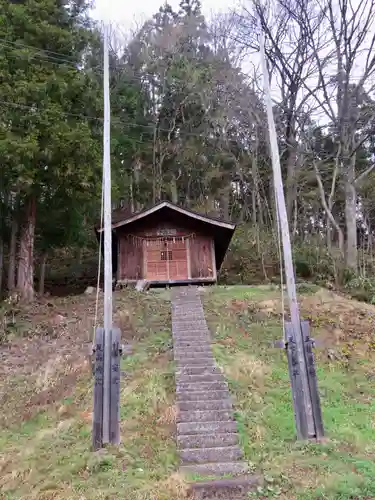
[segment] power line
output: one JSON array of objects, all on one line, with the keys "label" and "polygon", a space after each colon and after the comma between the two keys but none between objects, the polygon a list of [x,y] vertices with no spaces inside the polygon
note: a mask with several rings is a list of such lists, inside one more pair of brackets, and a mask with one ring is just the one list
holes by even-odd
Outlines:
[{"label": "power line", "polygon": [[34,51],[31,57],[45,62],[58,63],[59,66],[71,67],[72,68],[79,71],[84,70],[93,70],[95,69],[98,73],[103,74],[103,71],[99,65],[91,67],[83,67],[81,70],[79,66],[83,64],[83,61],[76,61],[76,62],[59,57],[51,56],[43,52],[48,52],[43,49],[35,47],[22,45],[24,46],[20,47],[19,48],[19,44],[12,44],[4,39],[0,39],[0,46],[11,49],[17,50],[21,48],[26,48]]},{"label": "power line", "polygon": [[[103,75],[103,70],[100,64],[95,66],[79,68],[79,65],[85,61],[75,61],[66,59],[66,55],[61,53],[55,52],[18,42],[12,42],[4,38],[0,38],[0,46],[17,49],[18,48],[27,48],[36,52],[31,56],[49,62],[61,63],[62,66],[68,66],[80,71],[83,70],[87,70],[91,71],[95,70],[98,74]],[[126,81],[128,82],[132,81],[137,82],[146,83],[147,77],[152,75],[145,74],[144,76],[126,75]],[[238,70],[236,67],[232,69],[240,75],[247,78],[252,78],[248,74]],[[363,75],[350,75],[350,81],[356,80],[358,81],[362,80]],[[371,78],[367,78],[366,83],[375,84],[375,75]],[[223,80],[215,79],[215,83],[220,84],[228,83],[228,80]],[[173,76],[172,81],[179,81],[184,82],[187,80]],[[125,67],[127,64],[119,63]],[[334,74],[329,77],[334,78]],[[51,56],[47,55],[49,54],[54,54]],[[155,75],[157,79],[159,75]]]},{"label": "power line", "polygon": [[[336,157],[336,153],[328,153],[323,150],[318,151],[299,151],[296,153],[300,156],[321,161],[329,161]],[[145,124],[121,120],[115,118],[111,121],[116,125],[124,125],[129,127],[140,128],[147,130],[151,130],[151,127],[155,127],[155,123]],[[202,140],[209,140],[214,142],[222,137],[209,136],[207,133],[203,134],[179,131],[179,138],[188,137],[196,137]],[[96,121],[103,124],[103,118],[93,117],[80,114],[74,114],[62,111],[63,115],[90,121]],[[21,105],[17,103],[12,103],[0,100],[0,105],[7,105],[15,108],[32,110],[34,112],[42,111],[40,110],[42,109],[26,105]],[[146,142],[132,137],[128,139],[133,143],[142,145]],[[241,138],[235,138],[227,137],[227,141],[230,142],[237,140],[241,144]],[[171,130],[158,127],[158,130],[162,132],[169,133]],[[323,155],[327,155],[326,156],[322,158]],[[212,142],[210,146],[213,146]],[[341,157],[344,159],[347,157]]]},{"label": "power line", "polygon": [[23,43],[18,41],[14,42],[5,38],[0,38],[0,40],[1,44],[5,44],[13,46],[16,48],[22,48],[34,50],[48,54],[52,54],[52,56],[57,56],[58,58],[63,57],[62,61],[66,61],[70,63],[75,64],[76,62],[74,58],[68,59],[66,58],[66,54],[64,54],[60,52],[56,52],[52,51],[39,47],[37,47]]}]

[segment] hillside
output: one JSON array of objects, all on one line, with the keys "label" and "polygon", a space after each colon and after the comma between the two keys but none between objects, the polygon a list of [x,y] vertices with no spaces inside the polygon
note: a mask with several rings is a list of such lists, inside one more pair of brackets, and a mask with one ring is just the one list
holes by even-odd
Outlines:
[{"label": "hillside", "polygon": [[[122,446],[93,454],[90,450],[91,434],[92,383],[89,351],[95,315],[95,297],[85,295],[44,300],[28,308],[16,309],[7,304],[2,314],[8,318],[7,339],[0,347],[0,400],[4,403],[0,421],[0,497],[8,500],[93,499],[165,500],[186,498],[186,485],[176,472],[178,461],[174,440],[176,412],[174,404],[174,381],[171,348],[169,293],[164,290],[140,294],[130,291],[115,292],[115,320],[122,330],[123,338],[133,343],[133,354],[122,360],[121,417]],[[224,371],[234,398],[241,439],[246,458],[256,473],[264,474],[265,484],[253,496],[260,498],[308,499],[315,498],[339,499],[375,497],[374,437],[373,326],[375,307],[311,287],[300,290],[302,315],[311,319],[314,335],[321,343],[316,353],[325,427],[328,439],[324,444],[301,444],[294,441],[294,424],[286,362],[283,352],[272,347],[273,341],[281,338],[280,309],[280,292],[274,288],[233,286],[206,288],[202,293],[207,319],[215,338],[214,350],[217,361]]]}]

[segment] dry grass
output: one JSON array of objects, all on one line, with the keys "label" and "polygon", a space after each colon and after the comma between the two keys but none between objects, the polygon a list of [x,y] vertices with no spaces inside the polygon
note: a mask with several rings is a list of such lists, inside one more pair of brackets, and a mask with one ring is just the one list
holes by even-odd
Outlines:
[{"label": "dry grass", "polygon": [[172,474],[168,478],[164,480],[159,483],[159,493],[158,500],[173,500],[171,499],[179,500],[183,500],[189,497],[188,485],[184,476],[176,472]]},{"label": "dry grass", "polygon": [[[153,294],[143,295],[126,290],[115,295],[116,310],[113,321],[124,330],[125,341],[132,340],[134,353],[122,360],[122,371],[126,374],[121,393],[121,425],[122,445],[116,449],[109,449],[103,454],[91,454],[92,382],[88,352],[93,331],[95,312],[95,298],[86,296],[58,299],[36,304],[31,308],[17,311],[16,318],[23,327],[22,339],[13,332],[7,345],[0,346],[0,354],[6,361],[0,369],[2,400],[0,443],[0,498],[16,500],[47,499],[68,500],[88,500],[126,498],[130,500],[147,500],[185,498],[183,482],[173,475],[176,459],[174,439],[175,410],[173,404],[173,370],[168,352],[170,343],[169,324],[169,302]],[[97,321],[101,325],[101,307]]]},{"label": "dry grass", "polygon": [[238,381],[242,381],[251,379],[254,385],[262,385],[264,379],[270,372],[269,367],[260,359],[250,354],[241,352],[235,352],[230,359],[230,363],[223,366],[224,372],[227,378]]},{"label": "dry grass", "polygon": [[311,321],[313,335],[319,342],[316,355],[324,424],[329,440],[318,444],[295,443],[295,430],[287,364],[284,352],[272,346],[282,335],[280,291],[277,298],[273,292],[268,297],[261,289],[257,297],[255,288],[250,293],[239,286],[232,295],[213,289],[211,293],[205,295],[206,311],[216,342],[214,349],[216,358],[225,371],[234,400],[241,441],[246,457],[265,478],[265,485],[257,494],[259,498],[276,498],[303,500],[319,499],[340,500],[352,498],[375,498],[375,470],[372,459],[375,452],[374,400],[375,394],[372,381],[374,376],[373,333],[375,307],[325,290],[312,294],[299,294],[302,317]]}]

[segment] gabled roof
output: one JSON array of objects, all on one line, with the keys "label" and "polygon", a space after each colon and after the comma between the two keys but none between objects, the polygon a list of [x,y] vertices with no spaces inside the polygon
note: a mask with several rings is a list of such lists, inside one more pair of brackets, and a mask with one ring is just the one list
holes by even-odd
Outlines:
[{"label": "gabled roof", "polygon": [[[146,217],[162,209],[167,208],[186,216],[192,218],[219,228],[227,229],[233,232],[237,226],[233,223],[209,216],[198,213],[178,206],[168,201],[163,201],[149,208],[143,210],[137,213],[130,214],[128,210],[116,211],[116,215],[112,219],[112,229],[114,229],[129,224]],[[97,232],[101,232],[105,229],[103,227],[97,228]]]}]

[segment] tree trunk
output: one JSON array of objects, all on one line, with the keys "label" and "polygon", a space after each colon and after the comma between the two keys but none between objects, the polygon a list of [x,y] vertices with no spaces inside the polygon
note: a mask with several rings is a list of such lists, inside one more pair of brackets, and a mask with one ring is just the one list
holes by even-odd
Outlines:
[{"label": "tree trunk", "polygon": [[138,159],[135,163],[134,168],[134,177],[135,191],[134,195],[135,203],[135,208],[137,212],[141,210],[142,206],[140,200],[140,187],[139,189],[140,181],[140,172],[141,164],[139,160]]},{"label": "tree trunk", "polygon": [[40,271],[39,288],[39,295],[42,296],[44,295],[45,279],[45,275],[47,259],[47,252],[44,252],[42,255],[40,267]]},{"label": "tree trunk", "polygon": [[346,247],[346,263],[347,267],[357,273],[358,262],[357,241],[357,232],[356,209],[356,196],[355,187],[351,183],[347,182],[345,184],[345,209],[346,231],[347,236]]},{"label": "tree trunk", "polygon": [[133,175],[131,175],[131,178],[129,188],[130,194],[129,192],[130,198],[130,205],[131,213],[134,213],[135,211],[134,197],[133,188]]},{"label": "tree trunk", "polygon": [[224,190],[226,191],[221,197],[221,209],[222,211],[223,217],[225,220],[229,220],[230,216],[230,209],[229,192],[228,190]]},{"label": "tree trunk", "polygon": [[295,204],[296,198],[296,155],[295,150],[296,146],[294,137],[290,136],[289,139],[290,149],[288,153],[287,166],[287,171],[286,194],[286,202],[287,214],[289,223],[291,223],[293,219],[293,209]]},{"label": "tree trunk", "polygon": [[3,279],[2,281],[3,276],[3,272],[4,256],[4,244],[2,236],[0,236],[0,298],[1,300],[2,293],[2,289]]},{"label": "tree trunk", "polygon": [[83,249],[81,246],[78,250],[78,258],[77,258],[79,265],[81,265],[83,260]]},{"label": "tree trunk", "polygon": [[258,168],[257,164],[258,154],[258,135],[256,132],[254,148],[254,152],[252,156],[252,171],[253,185],[254,189],[253,189],[251,194],[252,198],[252,222],[255,227],[258,221],[257,214],[257,197],[259,196],[258,175]]},{"label": "tree trunk", "polygon": [[333,227],[337,231],[339,247],[340,252],[343,257],[345,248],[344,245],[344,235],[338,223],[335,219],[330,208],[327,203],[326,196],[321,176],[316,162],[313,162],[315,173],[320,195],[322,206],[325,212],[326,216],[330,221]]},{"label": "tree trunk", "polygon": [[28,200],[26,207],[25,220],[21,229],[18,265],[17,282],[17,289],[20,295],[20,299],[25,302],[29,302],[33,300],[34,296],[34,288],[33,284],[34,270],[34,264],[33,260],[36,214],[36,199],[33,197]]},{"label": "tree trunk", "polygon": [[293,206],[294,210],[293,211],[293,224],[292,237],[292,241],[297,236],[298,230],[298,205],[297,198],[295,198]]},{"label": "tree trunk", "polygon": [[330,220],[328,216],[326,216],[326,239],[328,251],[331,252],[332,250],[332,225]]},{"label": "tree trunk", "polygon": [[357,274],[358,268],[357,234],[357,201],[356,188],[354,183],[355,179],[355,172],[354,161],[348,160],[351,162],[346,166],[345,185],[345,211],[346,233],[347,237],[346,244],[346,266]]},{"label": "tree trunk", "polygon": [[173,172],[172,177],[170,184],[171,197],[172,201],[174,204],[178,204],[178,193],[177,182],[175,174]]},{"label": "tree trunk", "polygon": [[10,245],[9,250],[8,275],[8,282],[7,284],[8,292],[11,293],[14,291],[16,285],[15,281],[16,273],[16,254],[17,246],[18,226],[18,222],[16,216],[19,214],[13,214],[11,229]]}]

